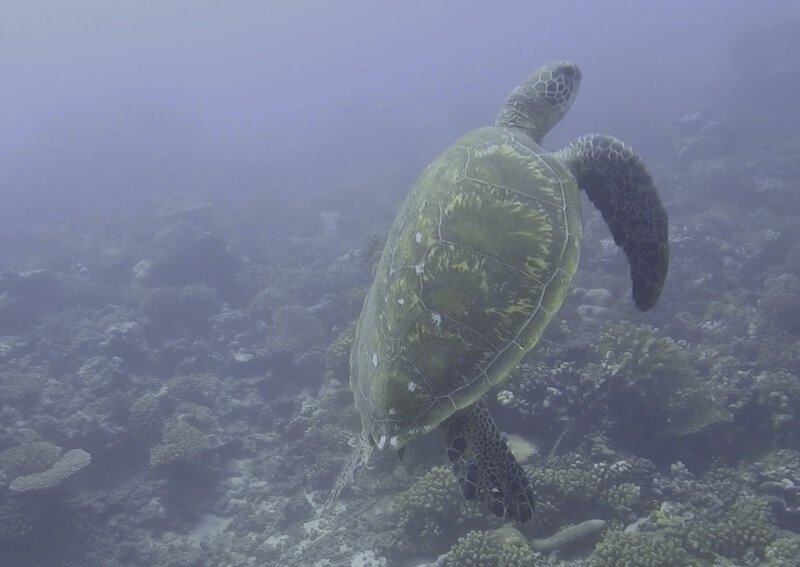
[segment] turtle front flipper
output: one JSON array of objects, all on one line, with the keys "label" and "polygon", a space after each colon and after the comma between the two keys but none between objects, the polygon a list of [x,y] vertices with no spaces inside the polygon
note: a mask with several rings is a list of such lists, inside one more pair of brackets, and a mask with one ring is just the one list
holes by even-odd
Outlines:
[{"label": "turtle front flipper", "polygon": [[610,136],[592,134],[581,138],[557,154],[572,172],[580,189],[584,190],[594,205],[598,208],[607,224],[617,245],[623,248],[629,263],[633,289],[633,299],[638,308],[647,310],[654,306],[661,293],[669,264],[668,237],[668,218],[649,173],[635,152],[619,140]]},{"label": "turtle front flipper", "polygon": [[441,425],[446,440],[448,457],[462,493],[467,500],[478,500],[485,503],[496,516],[510,519],[524,524],[532,517],[534,506],[534,496],[527,477],[508,447],[484,402],[480,401],[455,413]]}]

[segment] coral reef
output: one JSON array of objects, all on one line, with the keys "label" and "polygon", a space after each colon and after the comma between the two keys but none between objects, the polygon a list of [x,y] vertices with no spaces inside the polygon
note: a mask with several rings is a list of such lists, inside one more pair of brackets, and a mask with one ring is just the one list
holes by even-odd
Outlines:
[{"label": "coral reef", "polygon": [[530,547],[524,536],[511,526],[505,526],[495,530],[487,531],[470,531],[455,544],[446,555],[444,562],[445,567],[524,567],[536,564],[536,554]]},{"label": "coral reef", "polygon": [[164,425],[165,415],[162,402],[163,397],[153,393],[147,392],[135,400],[131,405],[129,409],[128,422],[131,428],[137,432],[137,437],[145,442],[157,438],[160,434]]},{"label": "coral reef", "polygon": [[800,415],[800,379],[797,375],[786,372],[779,371],[761,373],[755,379],[755,388],[758,394],[757,399],[758,406],[764,408],[768,416],[775,443],[782,444],[787,447],[800,447],[800,432],[797,426],[797,420]]},{"label": "coral reef", "polygon": [[[0,501],[0,545],[4,546],[4,560],[14,561],[15,556],[21,555],[18,565],[29,560],[25,557],[32,542],[39,538],[49,536],[48,531],[57,520],[59,509],[56,503],[27,498],[14,498]],[[14,551],[17,546],[23,546],[24,550],[22,554]]]},{"label": "coral reef", "polygon": [[757,497],[747,497],[735,501],[724,516],[716,520],[700,522],[686,535],[687,549],[700,557],[713,558],[716,554],[735,559],[744,559],[748,551],[757,551],[760,555],[773,536],[773,529],[768,515],[766,502]]},{"label": "coral reef", "polygon": [[442,547],[452,537],[471,525],[478,525],[482,516],[479,506],[472,502],[465,501],[460,493],[454,476],[448,466],[436,466],[418,478],[410,488],[397,495],[394,501],[392,514],[401,536],[424,550],[434,551]]},{"label": "coral reef", "polygon": [[90,454],[80,449],[73,449],[68,451],[46,470],[18,477],[9,484],[9,489],[15,492],[35,492],[47,490],[57,487],[68,479],[88,466],[92,460]]},{"label": "coral reef", "polygon": [[751,476],[751,486],[769,505],[779,527],[796,531],[800,531],[800,452],[788,449],[781,449],[765,456],[760,460],[747,467],[748,472]]},{"label": "coral reef", "polygon": [[794,534],[779,537],[774,540],[766,547],[765,554],[765,563],[766,567],[792,567],[797,565],[800,554],[800,537]]},{"label": "coral reef", "polygon": [[[147,211],[128,207],[112,218],[79,217],[67,226],[30,227],[22,234],[0,234],[0,537],[4,564],[32,567],[42,565],[386,565],[671,565],[791,566],[800,554],[800,343],[800,230],[797,226],[798,143],[752,127],[731,108],[704,108],[678,119],[661,144],[664,155],[649,161],[670,212],[671,268],[661,304],[643,315],[630,306],[628,268],[600,216],[585,211],[583,255],[573,288],[534,351],[486,401],[532,481],[537,501],[533,520],[517,531],[463,500],[436,434],[420,438],[399,460],[394,452],[376,454],[328,509],[322,508],[360,428],[348,386],[352,331],[403,185],[382,177],[383,192],[372,181],[310,195],[283,185],[249,197],[197,198]],[[769,78],[763,64],[743,65]]]},{"label": "coral reef", "polygon": [[620,439],[633,436],[635,444],[651,442],[653,436],[681,436],[700,432],[715,424],[730,420],[731,416],[718,402],[714,391],[701,380],[686,351],[669,337],[662,337],[654,328],[627,323],[616,326],[601,336],[597,348],[602,358],[601,369],[609,383],[608,404],[609,418]]},{"label": "coral reef", "polygon": [[35,441],[0,451],[0,470],[5,478],[11,480],[43,471],[54,465],[61,454],[61,449],[52,443],[41,441]]},{"label": "coral reef", "polygon": [[[537,433],[538,437],[546,442],[546,446],[557,442],[558,437],[567,429],[575,427],[579,419],[588,429],[602,419],[602,407],[592,408],[587,401],[602,396],[600,389],[602,385],[574,361],[558,361],[552,364],[545,361],[530,361],[522,364],[513,373],[504,389],[499,391],[496,398],[500,406],[499,411],[495,412],[499,421],[511,432],[516,432],[515,424],[523,423]],[[581,407],[581,412],[576,412],[577,407]]]},{"label": "coral reef", "polygon": [[167,467],[177,464],[191,463],[200,457],[209,447],[203,432],[199,429],[182,421],[178,421],[166,426],[163,431],[163,438],[161,443],[153,447],[150,451],[150,466],[154,468]]},{"label": "coral reef", "polygon": [[621,531],[609,531],[593,551],[590,563],[593,567],[617,567],[621,565],[635,565],[639,567],[672,567],[680,565],[691,565],[688,552],[676,542],[661,536],[650,533],[628,533]]},{"label": "coral reef", "polygon": [[737,561],[765,558],[767,548],[774,539],[774,529],[768,517],[766,503],[757,497],[746,496],[718,509],[711,514],[692,507],[663,505],[653,516],[653,524],[642,530],[611,531],[606,534],[594,550],[591,559],[592,564],[598,566],[627,564],[660,566],[677,565],[702,565],[704,560],[720,558]]},{"label": "coral reef", "polygon": [[152,258],[139,263],[134,270],[138,279],[154,286],[185,286],[193,284],[200,284],[212,288],[224,296],[232,295],[237,273],[241,265],[241,258],[229,248],[226,242],[219,236],[200,231],[197,227],[187,222],[180,222],[162,229],[153,240],[154,254]]},{"label": "coral reef", "polygon": [[528,469],[537,497],[537,512],[534,518],[536,524],[544,526],[564,526],[585,520],[589,517],[613,519],[619,522],[630,522],[645,511],[649,502],[653,470],[652,464],[645,460],[627,457],[608,448],[603,437],[595,437],[582,445],[580,452],[548,457]]},{"label": "coral reef", "polygon": [[260,354],[266,357],[290,356],[294,354],[299,354],[312,346],[322,343],[326,337],[326,333],[317,319],[300,306],[283,306],[276,309],[271,318],[270,330]]},{"label": "coral reef", "polygon": [[46,383],[46,378],[40,374],[32,372],[16,371],[11,370],[0,372],[0,404],[13,404],[31,401],[40,395]]},{"label": "coral reef", "polygon": [[210,287],[199,284],[193,284],[183,287],[162,287],[156,288],[147,293],[140,306],[140,313],[150,321],[149,329],[154,336],[159,338],[164,336],[171,337],[185,335],[193,336],[206,334],[210,328],[210,317],[218,310],[218,300],[217,293]]},{"label": "coral reef", "polygon": [[792,274],[785,274],[768,279],[765,283],[760,297],[758,301],[758,308],[767,321],[775,325],[779,328],[794,334],[800,333],[800,277]]}]

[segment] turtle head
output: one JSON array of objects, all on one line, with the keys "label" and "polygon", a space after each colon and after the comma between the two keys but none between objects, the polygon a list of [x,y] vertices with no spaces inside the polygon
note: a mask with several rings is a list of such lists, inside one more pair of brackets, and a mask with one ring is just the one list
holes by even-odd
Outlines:
[{"label": "turtle head", "polygon": [[525,130],[539,144],[550,129],[561,120],[571,106],[577,94],[581,78],[581,74],[576,64],[567,60],[563,60],[545,65],[539,69],[522,84],[512,91],[496,119],[496,126],[513,127]]}]

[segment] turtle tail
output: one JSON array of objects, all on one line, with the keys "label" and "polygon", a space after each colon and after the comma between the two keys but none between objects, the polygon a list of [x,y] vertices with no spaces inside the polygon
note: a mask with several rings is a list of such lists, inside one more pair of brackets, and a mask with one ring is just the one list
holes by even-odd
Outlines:
[{"label": "turtle tail", "polygon": [[634,303],[640,310],[647,310],[654,306],[661,294],[669,263],[668,236],[668,217],[650,175],[641,160],[632,149],[619,140],[610,136],[592,134],[580,138],[558,154],[573,174],[580,189],[584,190],[592,202],[601,213],[609,228],[616,244],[623,249],[629,262]]},{"label": "turtle tail", "polygon": [[440,426],[444,432],[449,460],[463,496],[468,500],[482,501],[496,516],[516,521],[523,524],[532,518],[534,507],[534,495],[527,476],[508,447],[484,402],[480,401],[455,413]]}]

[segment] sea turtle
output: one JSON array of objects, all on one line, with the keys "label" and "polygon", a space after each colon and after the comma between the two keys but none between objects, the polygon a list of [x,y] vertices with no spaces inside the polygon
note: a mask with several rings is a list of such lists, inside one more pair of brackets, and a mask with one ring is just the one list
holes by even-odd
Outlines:
[{"label": "sea turtle", "polygon": [[432,162],[415,182],[392,227],[357,323],[351,358],[350,384],[364,431],[358,460],[369,454],[368,441],[381,449],[400,449],[416,437],[438,428],[444,431],[448,457],[464,497],[484,502],[494,514],[523,523],[532,518],[533,491],[481,398],[491,388],[501,382],[535,344],[564,299],[578,263],[582,227],[579,189],[584,191],[601,212],[617,245],[621,246],[629,261],[635,305],[645,311],[658,300],[668,268],[668,219],[648,171],[632,149],[613,137],[588,134],[561,151],[551,153],[541,149],[542,138],[565,114],[575,99],[581,77],[578,67],[568,60],[545,65],[511,93],[492,126],[470,131]]}]

